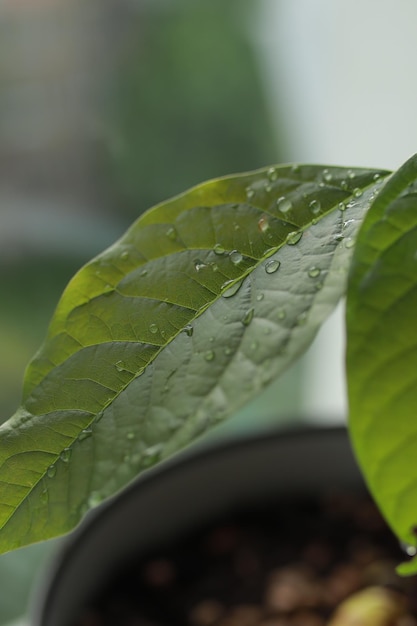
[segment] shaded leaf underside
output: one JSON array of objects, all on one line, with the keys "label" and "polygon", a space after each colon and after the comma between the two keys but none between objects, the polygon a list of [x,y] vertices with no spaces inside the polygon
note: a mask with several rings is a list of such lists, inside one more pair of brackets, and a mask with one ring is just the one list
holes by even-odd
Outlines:
[{"label": "shaded leaf underside", "polygon": [[179,449],[236,410],[273,380],[311,341],[319,327],[344,292],[353,241],[365,211],[387,173],[315,166],[282,166],[207,182],[147,212],[130,228],[122,239],[79,271],[65,290],[49,329],[47,340],[26,371],[22,408],[0,429],[0,547],[2,551],[69,531],[88,509],[119,489],[141,471]]},{"label": "shaded leaf underside", "polygon": [[[417,157],[413,157],[388,181],[372,206],[359,234],[349,282],[347,306],[347,326],[348,334],[347,357],[351,436],[358,459],[371,491],[390,525],[401,541],[409,545],[409,554],[415,553],[417,520],[417,494],[416,461],[417,425],[415,413],[417,402],[417,340],[416,329],[417,290]],[[417,564],[415,560],[400,569],[405,573],[417,573]]]}]

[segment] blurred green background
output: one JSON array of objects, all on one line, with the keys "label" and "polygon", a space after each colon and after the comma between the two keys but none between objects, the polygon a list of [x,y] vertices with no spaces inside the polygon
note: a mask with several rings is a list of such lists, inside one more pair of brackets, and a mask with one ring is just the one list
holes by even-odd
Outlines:
[{"label": "blurred green background", "polygon": [[[258,6],[255,0],[176,0],[129,1],[115,0],[9,0],[0,4],[0,341],[0,416],[4,422],[18,406],[24,367],[43,340],[51,314],[68,279],[85,262],[113,242],[144,209],[210,177],[252,169],[286,160],[286,141],[277,139],[278,110],[272,123],[254,43]],[[0,557],[0,621],[1,625],[25,612],[35,576],[52,550],[52,544],[42,544]],[[221,429],[221,437],[271,423],[280,415],[297,414],[300,391],[300,365]]]}]

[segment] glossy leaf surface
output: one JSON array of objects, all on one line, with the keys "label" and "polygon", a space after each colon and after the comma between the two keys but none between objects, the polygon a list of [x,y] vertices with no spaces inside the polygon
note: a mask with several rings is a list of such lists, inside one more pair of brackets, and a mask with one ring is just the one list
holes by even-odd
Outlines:
[{"label": "glossy leaf surface", "polygon": [[[348,340],[347,361],[351,436],[357,456],[370,488],[382,512],[410,555],[415,554],[417,518],[417,421],[415,413],[417,402],[417,332],[416,328],[417,290],[417,157],[413,157],[389,179],[373,204],[359,233],[348,287],[347,320]],[[412,562],[401,568],[403,572],[417,572],[417,563]]]},{"label": "glossy leaf surface", "polygon": [[22,408],[0,430],[0,547],[2,551],[71,530],[87,510],[118,490],[141,471],[175,452],[228,416],[266,386],[303,351],[345,290],[346,274],[355,235],[370,200],[387,173],[314,166],[286,166],[210,181],[146,212],[116,244],[81,269],[64,292],[50,326],[46,342],[27,370]]}]

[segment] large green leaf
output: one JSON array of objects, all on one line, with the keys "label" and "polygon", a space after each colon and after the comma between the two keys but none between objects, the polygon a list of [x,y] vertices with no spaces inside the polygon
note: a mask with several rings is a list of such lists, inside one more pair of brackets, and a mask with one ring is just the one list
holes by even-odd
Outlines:
[{"label": "large green leaf", "polygon": [[[417,423],[416,415],[417,391],[417,155],[410,160],[388,181],[370,209],[359,235],[349,281],[347,315],[348,342],[347,359],[350,414],[350,430],[355,450],[364,474],[380,508],[400,540],[404,542],[410,555],[415,554],[417,518]],[[417,562],[412,562],[402,568],[403,572],[417,572]]]},{"label": "large green leaf", "polygon": [[83,268],[69,284],[57,308],[45,344],[27,369],[22,407],[0,430],[0,550],[5,550],[70,530],[87,510],[121,487],[142,470],[173,453],[236,410],[278,375],[308,344],[345,289],[346,274],[356,230],[371,199],[387,172],[306,166],[284,166],[207,182],[145,213],[117,243]]}]

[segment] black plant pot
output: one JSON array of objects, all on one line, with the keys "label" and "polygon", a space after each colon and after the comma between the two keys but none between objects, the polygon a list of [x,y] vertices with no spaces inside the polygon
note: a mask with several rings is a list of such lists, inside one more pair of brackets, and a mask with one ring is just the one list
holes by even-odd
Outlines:
[{"label": "black plant pot", "polygon": [[95,595],[113,572],[119,568],[135,554],[144,554],[157,550],[159,545],[175,541],[176,537],[192,533],[196,528],[239,508],[253,508],[263,502],[274,500],[278,507],[280,499],[290,496],[315,496],[331,491],[360,493],[365,491],[362,479],[355,463],[345,429],[328,429],[302,430],[292,432],[268,432],[250,439],[241,439],[199,449],[166,462],[143,475],[118,496],[92,513],[66,543],[49,575],[49,581],[35,608],[33,622],[34,626],[72,626],[83,605]]}]

